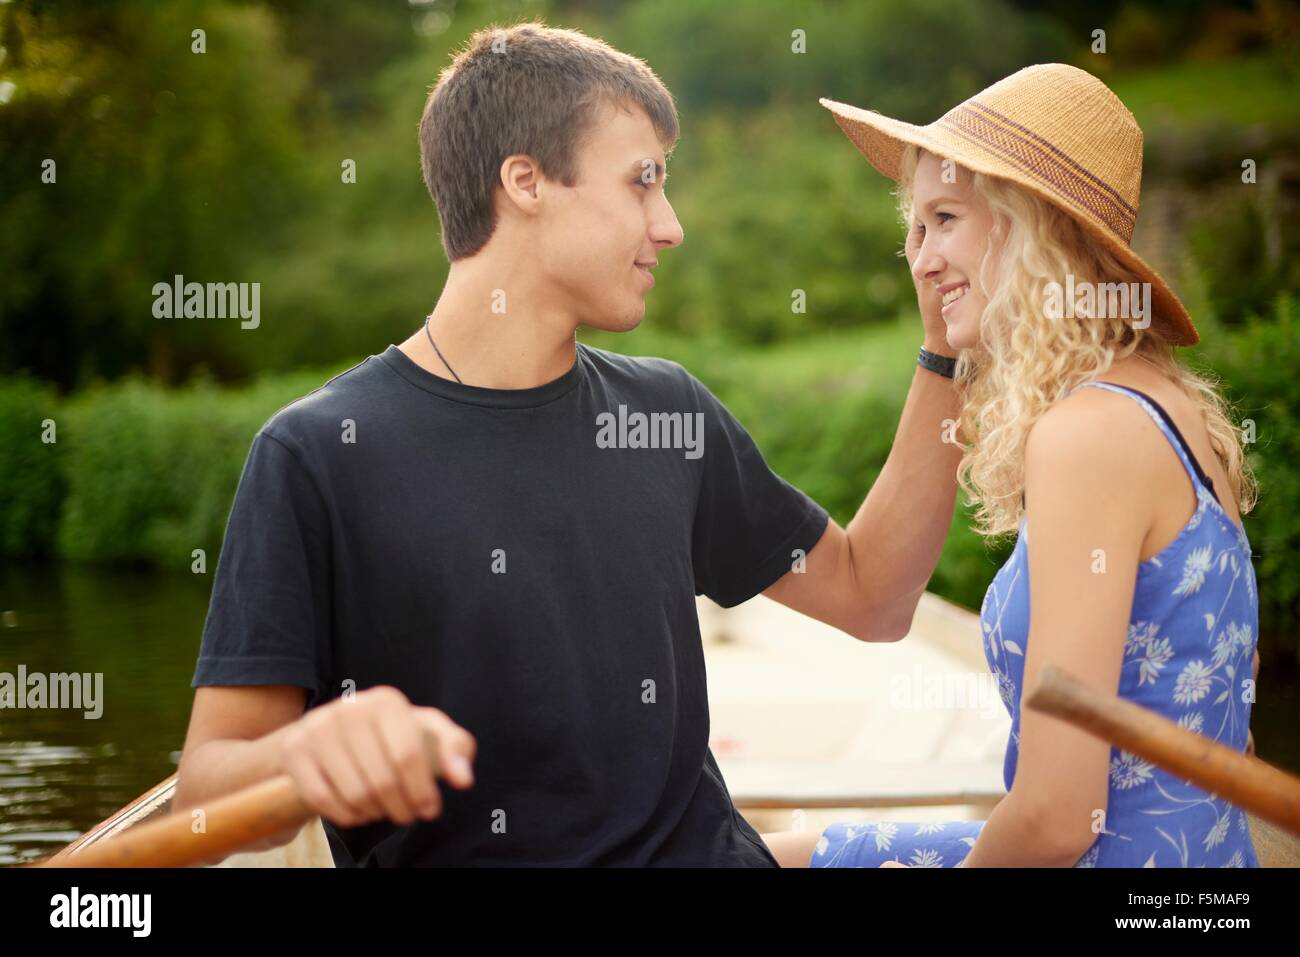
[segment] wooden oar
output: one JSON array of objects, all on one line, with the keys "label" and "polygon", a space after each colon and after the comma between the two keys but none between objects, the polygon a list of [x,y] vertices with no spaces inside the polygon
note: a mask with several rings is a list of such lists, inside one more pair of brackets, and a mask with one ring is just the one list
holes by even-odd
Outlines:
[{"label": "wooden oar", "polygon": [[[159,820],[138,825],[117,836],[98,842],[54,862],[42,861],[30,866],[90,868],[185,867],[223,858],[252,844],[306,823],[317,815],[304,804],[292,777],[281,775],[204,804],[204,831],[193,833],[191,808],[171,812]],[[424,743],[436,778],[439,766],[437,739],[429,732],[425,732]]]},{"label": "wooden oar", "polygon": [[1100,693],[1058,668],[1046,664],[1025,699],[1026,706],[1065,721],[1130,752],[1300,837],[1300,780],[1255,757],[1243,753],[1187,729],[1132,702]]}]

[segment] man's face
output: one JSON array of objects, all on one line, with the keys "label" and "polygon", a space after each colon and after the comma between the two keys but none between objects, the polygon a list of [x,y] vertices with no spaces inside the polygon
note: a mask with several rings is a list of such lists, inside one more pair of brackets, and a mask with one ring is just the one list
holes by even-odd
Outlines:
[{"label": "man's face", "polygon": [[578,177],[573,187],[549,180],[547,209],[541,223],[537,253],[542,269],[582,325],[610,331],[627,331],[639,324],[644,315],[645,297],[654,282],[651,270],[661,250],[679,245],[685,237],[665,193],[664,152],[648,116],[638,107],[597,106],[600,113],[595,126],[577,146]]}]

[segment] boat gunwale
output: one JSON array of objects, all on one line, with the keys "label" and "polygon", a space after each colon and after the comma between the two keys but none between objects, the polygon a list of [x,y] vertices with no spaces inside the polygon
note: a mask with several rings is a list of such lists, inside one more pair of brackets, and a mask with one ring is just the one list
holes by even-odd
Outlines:
[{"label": "boat gunwale", "polygon": [[173,773],[97,824],[88,829],[80,836],[48,857],[43,861],[57,866],[57,862],[73,855],[99,841],[167,812],[174,796],[177,774]]}]

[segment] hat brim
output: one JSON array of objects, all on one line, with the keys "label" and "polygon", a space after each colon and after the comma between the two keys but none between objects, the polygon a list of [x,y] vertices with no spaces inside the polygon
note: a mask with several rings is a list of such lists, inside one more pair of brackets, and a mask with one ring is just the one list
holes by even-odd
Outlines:
[{"label": "hat brim", "polygon": [[1055,192],[968,141],[945,135],[934,125],[922,127],[821,97],[818,102],[831,112],[842,131],[873,167],[891,180],[901,181],[901,161],[906,146],[914,145],[948,159],[972,171],[1012,181],[1065,210],[1093,237],[1109,249],[1144,282],[1150,283],[1152,294],[1152,325],[1172,345],[1189,346],[1199,343],[1199,335],[1186,308],[1168,283],[1126,243],[1091,217],[1083,214],[1069,197]]}]

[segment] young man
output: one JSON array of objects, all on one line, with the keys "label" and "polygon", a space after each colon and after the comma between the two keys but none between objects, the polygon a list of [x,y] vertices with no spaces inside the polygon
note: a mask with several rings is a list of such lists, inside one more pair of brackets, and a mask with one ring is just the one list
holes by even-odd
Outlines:
[{"label": "young man", "polygon": [[[431,91],[419,131],[425,178],[439,211],[451,271],[436,307],[423,328],[278,412],[255,437],[232,508],[203,637],[176,805],[185,809],[277,773],[291,773],[324,823],[338,865],[774,865],[778,859],[736,811],[708,746],[709,716],[696,593],[730,607],[761,592],[864,641],[894,641],[906,633],[952,520],[958,450],[942,442],[943,420],[957,418],[951,380],[924,369],[915,374],[889,463],[846,533],[815,503],[771,472],[747,433],[706,388],[674,362],[621,356],[576,343],[577,327],[630,331],[641,321],[657,257],[684,239],[665,192],[665,157],[679,133],[673,98],[644,63],[578,33],[533,24],[476,34]],[[933,290],[924,295],[926,347],[947,352]],[[441,794],[420,740],[436,740]]]}]

